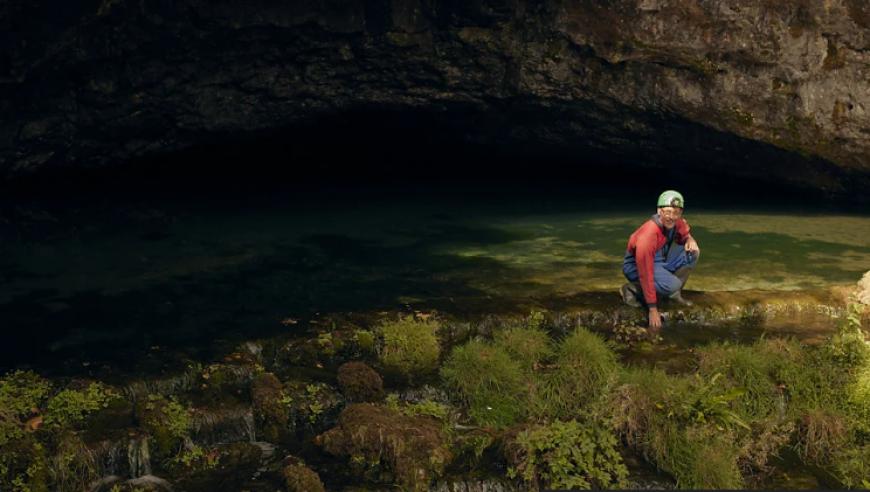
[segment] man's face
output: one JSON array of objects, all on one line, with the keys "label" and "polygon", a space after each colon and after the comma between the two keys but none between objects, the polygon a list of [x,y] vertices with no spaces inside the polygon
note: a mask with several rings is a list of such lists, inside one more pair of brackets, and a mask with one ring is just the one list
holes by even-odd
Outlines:
[{"label": "man's face", "polygon": [[661,219],[662,225],[668,230],[672,229],[675,225],[677,220],[681,218],[683,210],[682,208],[669,206],[667,207],[659,207],[658,212]]}]

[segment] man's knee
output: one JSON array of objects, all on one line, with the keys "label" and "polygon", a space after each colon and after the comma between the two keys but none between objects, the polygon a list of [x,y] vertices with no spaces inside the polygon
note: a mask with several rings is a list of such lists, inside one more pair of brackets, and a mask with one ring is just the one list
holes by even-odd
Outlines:
[{"label": "man's knee", "polygon": [[664,271],[662,272],[656,272],[655,279],[655,284],[657,292],[660,294],[668,296],[680,290],[683,283],[680,279],[671,272]]}]

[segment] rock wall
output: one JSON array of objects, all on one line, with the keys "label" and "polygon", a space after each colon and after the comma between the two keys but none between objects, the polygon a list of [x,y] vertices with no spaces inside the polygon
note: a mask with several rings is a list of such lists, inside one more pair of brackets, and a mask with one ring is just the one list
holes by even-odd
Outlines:
[{"label": "rock wall", "polygon": [[100,166],[300,125],[318,117],[371,108],[422,111],[452,119],[466,141],[598,153],[648,166],[674,165],[784,182],[834,195],[862,199],[870,187],[870,5],[862,0],[353,0],[316,0],[239,2],[192,0],[107,0],[83,2],[0,0],[0,114],[0,175],[8,177],[64,167]]}]

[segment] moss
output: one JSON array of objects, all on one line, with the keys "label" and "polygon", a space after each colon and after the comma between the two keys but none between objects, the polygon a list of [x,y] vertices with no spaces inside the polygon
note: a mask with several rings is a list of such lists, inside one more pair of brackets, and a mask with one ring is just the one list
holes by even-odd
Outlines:
[{"label": "moss", "polygon": [[345,456],[369,466],[387,466],[392,472],[398,485],[405,490],[423,491],[428,489],[431,481],[441,476],[452,457],[440,424],[436,419],[420,416],[409,417],[385,407],[369,404],[351,404],[343,411],[338,421],[338,426],[319,436],[316,441],[329,453],[338,456]]},{"label": "moss", "polygon": [[544,417],[555,418],[567,417],[575,414],[579,410],[592,404],[607,393],[615,381],[619,367],[616,359],[616,355],[601,337],[580,327],[558,345],[553,368],[543,374],[543,383],[536,386],[541,389],[535,394],[534,408],[537,414]]},{"label": "moss", "polygon": [[513,468],[508,470],[508,477],[519,476],[534,488],[561,489],[578,489],[624,487],[628,472],[617,449],[618,440],[608,427],[599,422],[579,422],[573,419],[565,422],[559,421],[533,426],[520,432],[509,446]]},{"label": "moss", "polygon": [[439,324],[432,320],[419,320],[409,316],[400,318],[396,321],[384,323],[378,327],[377,331],[383,338],[383,348],[380,354],[380,361],[388,372],[411,380],[418,376],[425,375],[436,370],[440,354],[440,347],[437,335]]},{"label": "moss", "polygon": [[362,362],[348,362],[339,367],[337,377],[339,387],[347,399],[352,402],[373,402],[382,399],[384,395],[383,384],[381,376],[369,366]]},{"label": "moss", "polygon": [[325,492],[325,488],[318,474],[303,463],[299,462],[295,462],[287,465],[283,468],[282,473],[288,492]]},{"label": "moss", "polygon": [[451,409],[449,405],[426,399],[415,402],[402,402],[396,393],[392,393],[386,396],[385,405],[389,408],[399,412],[407,416],[415,416],[420,415],[432,417],[447,423],[451,416]]},{"label": "moss", "polygon": [[468,407],[469,416],[478,424],[502,428],[517,422],[527,414],[529,388],[528,377],[519,361],[504,350],[480,340],[474,340],[464,345],[454,348],[450,356],[441,369],[441,376],[449,387],[457,391],[459,397]]},{"label": "moss", "polygon": [[502,349],[514,357],[522,364],[525,370],[531,371],[543,361],[552,356],[553,352],[549,336],[538,324],[527,327],[513,327],[497,332],[494,337],[494,345]]},{"label": "moss", "polygon": [[192,425],[192,421],[189,410],[173,399],[167,399],[158,395],[149,395],[135,405],[135,414],[140,425],[151,437],[153,456],[158,459],[165,459],[175,454],[180,448],[182,442],[189,434]]},{"label": "moss", "polygon": [[266,440],[272,442],[279,442],[287,431],[289,420],[289,410],[282,384],[273,373],[263,373],[256,377],[252,383],[251,388],[252,401],[254,414],[257,424],[258,433]]},{"label": "moss", "polygon": [[359,329],[354,332],[353,340],[360,351],[365,354],[373,353],[375,348],[375,337],[373,332]]}]

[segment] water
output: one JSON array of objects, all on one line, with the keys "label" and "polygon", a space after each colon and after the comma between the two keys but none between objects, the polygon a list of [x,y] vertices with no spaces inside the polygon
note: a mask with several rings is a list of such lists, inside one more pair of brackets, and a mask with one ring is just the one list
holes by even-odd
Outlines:
[{"label": "water", "polygon": [[[3,238],[0,259],[0,309],[4,335],[2,369],[24,365],[70,373],[98,365],[117,368],[163,364],[167,358],[209,358],[239,341],[300,328],[280,324],[286,318],[305,320],[319,312],[433,308],[464,315],[510,311],[537,301],[567,299],[590,292],[615,293],[622,281],[621,260],[629,234],[654,211],[644,202],[618,200],[608,193],[578,195],[525,190],[398,193],[358,193],[344,188],[302,192],[138,199],[94,198],[75,204],[18,204],[6,207],[0,219]],[[685,214],[702,249],[701,260],[688,285],[691,290],[714,291],[822,289],[856,282],[870,266],[870,216],[832,212],[808,214],[804,208],[755,210],[705,206],[698,196]]]}]

